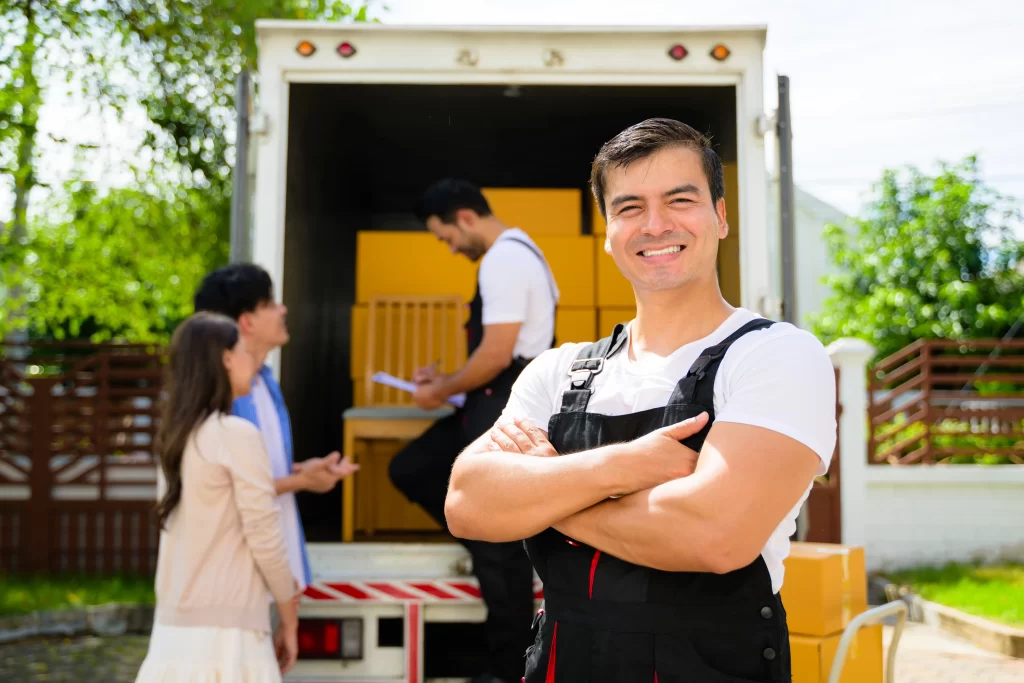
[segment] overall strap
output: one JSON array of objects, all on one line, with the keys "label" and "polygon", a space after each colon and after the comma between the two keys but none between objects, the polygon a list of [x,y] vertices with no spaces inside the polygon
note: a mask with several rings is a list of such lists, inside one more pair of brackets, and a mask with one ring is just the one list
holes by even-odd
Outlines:
[{"label": "overall strap", "polygon": [[625,325],[620,323],[616,325],[611,335],[582,348],[568,370],[570,378],[570,386],[563,394],[561,412],[585,412],[592,392],[591,386],[594,376],[603,370],[605,361],[620,350],[628,338]]},{"label": "overall strap", "polygon": [[774,321],[762,318],[758,318],[745,324],[716,345],[706,348],[691,366],[687,374],[677,384],[669,401],[669,405],[690,404],[699,404],[711,409],[713,405],[714,380],[723,358],[733,343],[750,332],[767,328],[774,324]]},{"label": "overall strap", "polygon": [[553,299],[556,303],[557,309],[557,298],[555,295],[555,287],[554,278],[549,265],[541,252],[531,243],[513,236],[502,238],[506,241],[510,241],[518,243],[524,246],[532,252],[542,263],[548,276],[549,289]]}]

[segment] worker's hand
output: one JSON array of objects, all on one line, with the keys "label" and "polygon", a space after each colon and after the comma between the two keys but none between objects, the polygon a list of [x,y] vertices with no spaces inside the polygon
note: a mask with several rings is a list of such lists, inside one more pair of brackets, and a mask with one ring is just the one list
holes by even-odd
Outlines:
[{"label": "worker's hand", "polygon": [[436,364],[417,369],[413,375],[413,383],[420,384],[428,383],[440,377],[440,373]]},{"label": "worker's hand", "polygon": [[529,420],[524,418],[516,418],[510,421],[501,421],[490,431],[489,435],[494,446],[493,450],[545,457],[550,457],[559,455],[547,438],[546,434]]},{"label": "worker's hand", "polygon": [[679,441],[699,432],[707,422],[709,415],[705,412],[697,416],[651,432],[625,445],[618,469],[621,473],[622,489],[617,495],[624,495],[652,488],[673,480],[688,476],[695,471],[698,453],[684,445]]},{"label": "worker's hand", "polygon": [[[331,490],[343,476],[348,476],[353,470],[349,471],[351,467],[359,468],[346,459],[346,464],[342,465],[340,453],[334,452],[322,458],[311,458],[293,466],[293,471],[302,478],[302,489],[317,493],[325,493]],[[338,476],[341,472],[345,472],[342,476]]]},{"label": "worker's hand", "polygon": [[345,456],[336,464],[329,467],[338,482],[359,470],[360,466],[352,462],[350,456]]},{"label": "worker's hand", "polygon": [[434,410],[442,406],[448,397],[443,389],[440,377],[435,377],[425,382],[420,383],[416,390],[412,395],[414,403],[423,410]]}]

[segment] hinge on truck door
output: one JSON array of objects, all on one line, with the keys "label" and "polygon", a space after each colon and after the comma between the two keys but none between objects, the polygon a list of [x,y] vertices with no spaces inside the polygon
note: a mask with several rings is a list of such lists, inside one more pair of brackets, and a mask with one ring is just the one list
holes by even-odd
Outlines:
[{"label": "hinge on truck door", "polygon": [[257,111],[252,114],[252,115],[249,121],[249,133],[255,135],[262,135],[268,133],[269,123],[269,117],[264,113]]},{"label": "hinge on truck door", "polygon": [[474,67],[478,64],[479,56],[475,50],[467,49],[461,49],[456,58],[456,62],[461,65]]},{"label": "hinge on truck door", "polygon": [[760,137],[764,137],[767,133],[775,131],[777,124],[777,116],[774,112],[770,115],[766,113],[762,113],[755,118],[755,130]]}]

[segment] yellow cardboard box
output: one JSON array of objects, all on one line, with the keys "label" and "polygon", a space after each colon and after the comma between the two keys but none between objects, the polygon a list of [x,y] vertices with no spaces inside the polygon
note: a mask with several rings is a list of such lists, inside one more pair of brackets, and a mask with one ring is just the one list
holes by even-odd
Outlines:
[{"label": "yellow cardboard box", "polygon": [[627,307],[604,307],[599,309],[598,316],[598,339],[605,337],[611,334],[616,324],[621,323],[627,323],[636,316],[636,310],[635,306],[629,306]]},{"label": "yellow cardboard box", "polygon": [[612,307],[635,307],[635,298],[631,283],[622,275],[611,256],[604,251],[604,236],[594,236],[594,261],[596,265],[596,303],[599,308]]},{"label": "yellow cardboard box", "polygon": [[[792,664],[792,683],[826,683],[828,682],[842,632],[825,637],[790,634],[790,641]],[[883,650],[882,625],[878,624],[860,629],[850,646],[840,679],[841,683],[880,683],[883,679]]]},{"label": "yellow cardboard box", "polygon": [[560,293],[559,306],[576,307],[594,307],[595,303],[594,283],[595,279],[595,265],[592,257],[594,240],[593,236],[535,235],[527,231],[543,253],[549,265]]},{"label": "yellow cardboard box", "polygon": [[557,346],[566,343],[589,342],[596,340],[595,334],[597,326],[597,314],[595,309],[591,307],[561,307],[557,310],[555,335]]},{"label": "yellow cardboard box", "polygon": [[374,296],[387,295],[427,296],[457,294],[467,302],[471,300],[475,290],[477,265],[463,257],[452,255],[446,245],[429,232],[392,231],[361,231],[357,233],[356,274],[356,303],[365,304]]},{"label": "yellow cardboard box", "polygon": [[550,235],[579,236],[582,232],[582,199],[580,189],[492,188],[482,188],[482,193],[487,200],[493,213],[508,226],[521,228],[533,237]]},{"label": "yellow cardboard box", "polygon": [[787,612],[790,632],[804,635],[826,636],[840,631],[847,626],[852,618],[866,610],[867,606],[865,564],[863,548],[833,544],[793,543],[789,555],[785,561],[785,578],[782,590],[782,599]]}]

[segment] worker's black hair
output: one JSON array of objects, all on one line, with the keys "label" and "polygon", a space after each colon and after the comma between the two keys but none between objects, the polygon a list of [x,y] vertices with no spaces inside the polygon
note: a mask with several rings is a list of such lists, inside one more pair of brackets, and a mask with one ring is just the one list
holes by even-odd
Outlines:
[{"label": "worker's black hair", "polygon": [[260,266],[249,263],[238,263],[228,265],[211,272],[205,276],[194,296],[195,312],[208,311],[223,314],[237,321],[243,313],[254,312],[260,305],[273,301],[273,285],[269,273]]},{"label": "worker's black hair", "polygon": [[432,216],[436,216],[442,223],[451,224],[455,222],[455,215],[458,210],[469,209],[482,217],[490,216],[492,212],[486,199],[478,187],[470,182],[460,179],[446,178],[436,182],[427,189],[416,206],[416,214],[418,219],[424,223]]},{"label": "worker's black hair", "polygon": [[646,158],[663,149],[673,147],[681,147],[693,150],[700,155],[703,171],[709,186],[712,203],[716,206],[719,199],[725,197],[724,175],[721,159],[712,147],[710,138],[691,127],[676,120],[664,118],[652,118],[629,127],[604,144],[592,163],[591,188],[602,216],[607,219],[607,209],[604,198],[606,173],[609,169],[626,166]]}]

